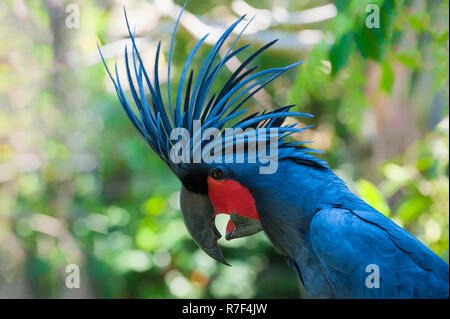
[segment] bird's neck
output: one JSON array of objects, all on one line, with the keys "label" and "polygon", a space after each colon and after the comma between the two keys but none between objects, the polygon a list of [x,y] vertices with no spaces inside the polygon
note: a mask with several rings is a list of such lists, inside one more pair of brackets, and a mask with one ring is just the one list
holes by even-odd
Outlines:
[{"label": "bird's neck", "polygon": [[339,178],[328,168],[320,169],[287,161],[279,163],[278,172],[270,179],[261,180],[261,185],[255,199],[260,220],[262,225],[272,242],[288,255],[294,254],[293,250],[305,246],[304,242],[309,230],[310,224],[316,213],[322,209],[332,207],[348,208],[362,207],[371,209],[372,208],[348,190],[344,182]]},{"label": "bird's neck", "polygon": [[311,247],[309,240],[309,231],[311,222],[317,212],[327,207],[342,207],[369,206],[348,190],[344,182],[340,179],[329,169],[321,169],[295,164],[297,165],[280,165],[280,170],[276,177],[276,187],[271,186],[272,193],[264,191],[259,195],[264,197],[264,200],[255,202],[262,203],[257,207],[260,220],[266,234],[277,249],[297,266],[299,277],[311,297],[318,295],[334,297],[334,289],[322,271],[322,267]]},{"label": "bird's neck", "polygon": [[280,181],[283,180],[292,186],[286,188],[286,197],[291,199],[291,201],[286,201],[287,205],[292,205],[292,209],[295,210],[295,218],[299,221],[298,226],[305,231],[309,231],[309,225],[317,212],[326,208],[346,208],[353,209],[357,208],[373,210],[373,208],[349,190],[345,183],[328,168],[319,169],[315,167],[300,165],[292,166],[287,167],[280,177]]}]

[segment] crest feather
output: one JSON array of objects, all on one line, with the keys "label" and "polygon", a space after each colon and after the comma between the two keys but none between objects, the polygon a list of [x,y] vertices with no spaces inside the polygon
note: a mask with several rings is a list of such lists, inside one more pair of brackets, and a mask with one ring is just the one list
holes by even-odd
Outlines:
[{"label": "crest feather", "polygon": [[[125,63],[127,79],[133,100],[139,114],[135,114],[126,97],[121,85],[117,70],[117,63],[115,67],[115,80],[112,75],[99,48],[102,61],[113,84],[120,103],[132,124],[159,157],[172,167],[169,154],[173,143],[170,138],[170,134],[174,128],[185,128],[193,136],[193,120],[200,121],[202,129],[215,128],[222,130],[227,123],[245,113],[248,109],[240,109],[252,96],[282,74],[303,62],[303,60],[284,67],[273,68],[257,71],[258,67],[246,68],[254,59],[275,44],[277,40],[271,41],[249,56],[229,77],[218,93],[209,94],[216,77],[224,65],[232,58],[241,54],[249,48],[250,44],[235,50],[233,48],[253,18],[246,24],[222,58],[214,65],[219,52],[233,31],[244,19],[245,15],[236,20],[221,36],[217,42],[211,49],[196,77],[190,65],[197,52],[208,36],[207,34],[199,40],[190,53],[184,65],[178,85],[175,102],[172,103],[170,76],[173,47],[177,28],[186,4],[182,8],[175,25],[171,41],[168,64],[168,112],[164,105],[159,83],[158,64],[161,47],[161,42],[158,43],[154,65],[153,85],[145,68],[135,41],[135,33],[131,31],[125,8],[124,12],[126,23],[132,46],[131,52],[132,66],[129,60],[128,46],[125,47]],[[309,114],[290,111],[294,105],[287,105],[268,112],[254,113],[237,122],[233,127],[243,129],[252,128],[259,132],[265,132],[270,137],[269,130],[276,128],[280,148],[284,149],[278,156],[295,159],[299,162],[307,162],[318,167],[327,167],[325,162],[305,152],[319,152],[304,146],[307,142],[287,143],[286,138],[291,134],[303,131],[310,127],[297,128],[293,125],[283,125],[286,117],[313,117]],[[145,86],[150,95],[147,100]],[[137,83],[133,82],[132,71]]]}]

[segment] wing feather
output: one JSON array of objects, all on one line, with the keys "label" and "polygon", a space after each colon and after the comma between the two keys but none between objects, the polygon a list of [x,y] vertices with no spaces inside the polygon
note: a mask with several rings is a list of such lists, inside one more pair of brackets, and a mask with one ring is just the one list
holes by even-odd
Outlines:
[{"label": "wing feather", "polygon": [[[438,256],[406,231],[377,211],[352,211],[344,209],[331,208],[319,211],[312,220],[310,233],[312,246],[335,288],[338,297],[347,298],[448,298],[448,283],[449,269],[447,264]],[[379,288],[370,288],[366,285],[366,281],[373,272],[372,264],[379,268]]]}]

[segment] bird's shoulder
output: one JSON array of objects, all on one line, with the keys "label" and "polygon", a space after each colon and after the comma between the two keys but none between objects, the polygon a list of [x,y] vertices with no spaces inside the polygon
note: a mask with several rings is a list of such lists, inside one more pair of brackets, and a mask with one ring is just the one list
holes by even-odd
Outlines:
[{"label": "bird's shoulder", "polygon": [[393,297],[410,297],[422,295],[423,291],[429,288],[437,287],[441,288],[447,286],[448,291],[448,265],[438,256],[405,230],[377,211],[353,210],[338,208],[326,208],[317,212],[310,225],[310,241],[314,251],[336,284],[351,287],[350,291],[355,291],[354,286],[358,287],[360,293],[357,297],[366,296],[372,297],[376,296],[387,297],[381,290],[368,290],[364,288],[364,281],[374,264],[378,268],[383,279],[383,283]]}]

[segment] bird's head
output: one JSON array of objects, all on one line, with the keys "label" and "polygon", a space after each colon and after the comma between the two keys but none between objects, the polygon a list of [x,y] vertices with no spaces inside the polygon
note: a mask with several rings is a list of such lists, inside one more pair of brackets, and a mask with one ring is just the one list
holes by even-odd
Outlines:
[{"label": "bird's head", "polygon": [[182,182],[180,197],[180,206],[185,224],[194,240],[208,255],[221,262],[227,264],[216,242],[221,236],[215,225],[215,215],[220,214],[229,214],[230,218],[226,230],[226,236],[228,240],[253,234],[261,230],[254,199],[249,189],[240,182],[233,173],[238,171],[225,164],[212,163],[207,165],[193,165],[189,168],[184,170],[179,177]]},{"label": "bird's head", "polygon": [[[229,60],[242,54],[250,45],[235,49],[233,48],[250,21],[245,26],[228,49],[224,48],[226,40],[245,16],[241,17],[226,30],[212,48],[196,77],[189,67],[195,54],[208,35],[200,39],[187,58],[176,91],[176,98],[172,100],[170,68],[175,35],[184,7],[175,25],[169,55],[167,99],[163,99],[159,85],[158,62],[161,47],[159,42],[152,76],[145,69],[125,13],[131,44],[131,59],[125,46],[125,61],[129,88],[138,112],[133,111],[124,93],[117,71],[114,77],[102,59],[114,85],[119,100],[130,121],[153,150],[169,167],[182,183],[180,199],[181,210],[186,227],[198,246],[214,259],[227,264],[216,242],[221,236],[214,223],[216,214],[230,214],[226,232],[226,239],[248,236],[261,230],[253,192],[261,181],[269,180],[276,169],[276,161],[289,157],[312,162],[316,165],[326,165],[304,151],[314,151],[304,147],[302,142],[288,143],[285,138],[290,134],[306,130],[292,125],[282,125],[287,116],[311,117],[311,115],[291,111],[293,104],[270,111],[252,114],[237,120],[247,109],[240,109],[251,97],[273,80],[301,62],[284,67],[277,67],[256,72],[257,67],[248,67],[255,58],[274,44],[276,40],[267,44],[246,58],[216,93],[210,92],[217,75]],[[226,52],[218,59],[219,52]],[[224,126],[232,124],[229,129]]]}]

